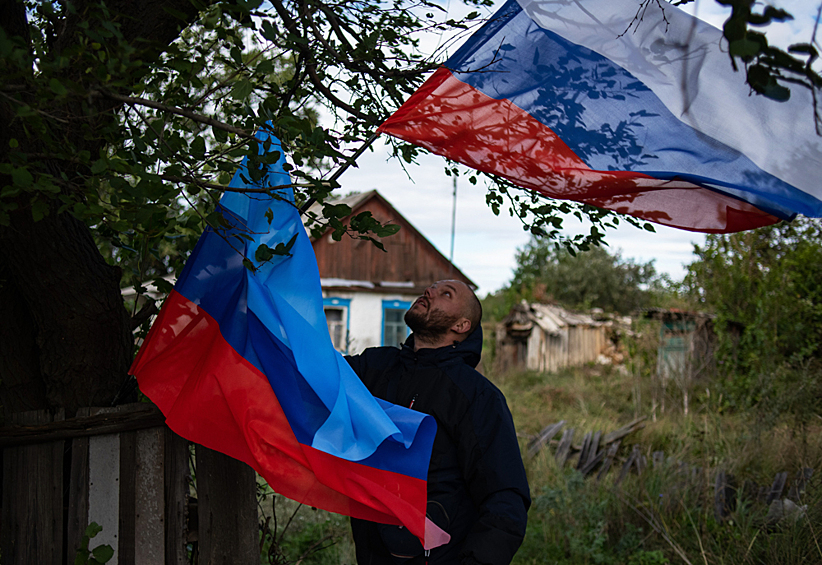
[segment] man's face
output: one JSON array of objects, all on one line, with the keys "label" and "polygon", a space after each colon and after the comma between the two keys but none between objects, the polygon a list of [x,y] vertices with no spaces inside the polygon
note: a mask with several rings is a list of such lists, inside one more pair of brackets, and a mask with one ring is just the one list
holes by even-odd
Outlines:
[{"label": "man's face", "polygon": [[466,310],[465,303],[466,293],[470,292],[464,284],[458,281],[447,280],[435,283],[426,289],[423,295],[415,301],[405,315],[405,321],[409,328],[419,337],[429,339],[437,337],[444,334],[465,315]]}]

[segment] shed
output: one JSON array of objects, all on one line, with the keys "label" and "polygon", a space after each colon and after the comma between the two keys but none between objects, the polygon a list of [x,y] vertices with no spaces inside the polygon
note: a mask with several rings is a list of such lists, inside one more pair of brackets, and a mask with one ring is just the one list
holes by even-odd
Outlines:
[{"label": "shed", "polygon": [[595,320],[591,315],[570,312],[557,305],[523,302],[512,308],[511,312],[497,325],[496,334],[497,351],[496,359],[500,369],[505,370],[514,368],[548,372],[597,361],[610,345],[609,334],[609,322]]},{"label": "shed", "polygon": [[662,379],[681,378],[695,379],[704,375],[713,368],[716,339],[714,328],[714,315],[698,312],[690,312],[674,309],[653,308],[643,312],[646,318],[660,321],[660,328],[657,361],[657,375]]}]

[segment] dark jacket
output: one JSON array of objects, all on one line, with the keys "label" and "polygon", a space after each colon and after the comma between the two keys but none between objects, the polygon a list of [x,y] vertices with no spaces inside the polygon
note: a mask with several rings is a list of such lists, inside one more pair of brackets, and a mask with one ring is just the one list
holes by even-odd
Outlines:
[{"label": "dark jacket", "polygon": [[[474,368],[479,361],[482,344],[482,333],[480,327],[464,341],[444,348],[413,350],[413,334],[401,349],[390,347],[372,348],[346,359],[367,387],[376,397],[432,415],[438,425],[428,475],[428,515],[452,536],[449,544],[431,551],[427,563],[432,564],[482,563],[492,565],[507,565],[521,544],[525,531],[530,495],[512,418],[502,393]],[[359,565],[426,562],[421,555],[412,560],[391,560],[390,553],[408,555],[423,553],[418,541],[400,528],[380,525],[360,520],[351,520]]]}]

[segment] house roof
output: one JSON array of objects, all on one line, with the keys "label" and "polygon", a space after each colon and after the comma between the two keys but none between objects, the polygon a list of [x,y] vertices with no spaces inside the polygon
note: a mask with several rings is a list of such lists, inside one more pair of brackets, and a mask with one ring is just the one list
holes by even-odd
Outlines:
[{"label": "house roof", "polygon": [[557,336],[562,328],[578,326],[598,326],[607,325],[607,323],[595,320],[592,316],[585,314],[573,313],[557,305],[537,303],[528,303],[524,300],[519,304],[515,305],[507,316],[500,322],[514,332],[530,330],[535,324],[548,334]]},{"label": "house roof", "polygon": [[[372,283],[375,292],[394,292],[405,290],[409,293],[418,293],[439,278],[452,278],[461,280],[475,290],[478,286],[446,257],[387,200],[376,189],[365,192],[352,194],[333,201],[334,204],[347,204],[352,210],[350,217],[367,210],[372,211],[378,219],[400,225],[401,232],[382,241],[388,251],[393,251],[393,255],[374,254],[375,248],[372,243],[359,240],[349,240],[332,254],[322,247],[332,244],[327,237],[333,229],[327,228],[316,237],[312,237],[322,277],[329,283],[333,280],[354,281],[356,285],[334,285],[335,288],[363,287],[365,283]],[[401,265],[389,273],[373,268],[367,273],[362,264],[391,261]],[[309,212],[321,218],[322,206],[316,203],[309,208]],[[357,245],[356,241],[367,245],[354,251],[351,247]],[[361,276],[353,276],[356,269]],[[383,217],[377,217],[377,210]],[[340,241],[332,245],[340,245]],[[354,264],[361,268],[355,269]]]}]

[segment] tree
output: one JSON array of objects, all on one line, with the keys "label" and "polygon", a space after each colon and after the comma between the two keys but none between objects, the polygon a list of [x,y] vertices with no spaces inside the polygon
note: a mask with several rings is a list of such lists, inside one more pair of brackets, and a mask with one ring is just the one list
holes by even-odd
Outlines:
[{"label": "tree", "polygon": [[730,235],[708,235],[704,246],[694,246],[696,260],[688,266],[683,287],[698,307],[715,313],[718,319],[716,325],[720,338],[721,353],[727,373],[742,376],[776,367],[784,363],[799,365],[810,359],[818,359],[822,354],[822,222],[800,217],[790,223],[782,223],[748,232]]},{"label": "tree", "polygon": [[[248,155],[253,172],[262,161],[251,135],[262,126],[273,129],[288,151],[299,205],[315,198],[322,203],[337,184],[324,180],[322,172],[339,166],[352,156],[347,148],[366,142],[378,124],[414,90],[436,59],[419,53],[419,31],[468,28],[477,20],[475,12],[462,21],[438,21],[439,5],[428,0],[333,2],[329,0],[197,0],[131,2],[123,0],[0,0],[0,349],[0,399],[4,412],[62,406],[70,416],[78,407],[111,403],[121,388],[134,352],[132,329],[150,313],[127,312],[119,293],[124,276],[139,287],[150,278],[176,271],[204,226],[226,222],[214,207],[239,159]],[[616,222],[615,217],[598,209],[517,196],[504,182],[487,199],[498,210],[504,194],[510,196],[513,213],[531,215],[525,227],[559,238],[560,213],[575,211],[603,227]],[[340,220],[351,211],[331,204],[315,220],[330,224],[339,238],[346,232]],[[386,235],[392,231],[366,215],[358,219],[356,237]],[[332,127],[319,124],[314,106],[338,118]],[[398,144],[397,153],[412,161],[418,149]],[[576,243],[602,240],[603,232],[596,229]],[[491,0],[464,0],[470,5],[489,5]]]},{"label": "tree", "polygon": [[611,312],[627,314],[639,308],[651,305],[654,293],[663,287],[666,280],[657,274],[652,261],[645,263],[637,263],[630,259],[622,259],[620,251],[612,254],[602,247],[592,247],[588,251],[573,253],[552,243],[533,238],[530,242],[518,252],[516,258],[517,266],[508,288],[502,291],[508,306],[522,299],[540,302],[555,302],[572,309],[589,309],[595,307]]}]

